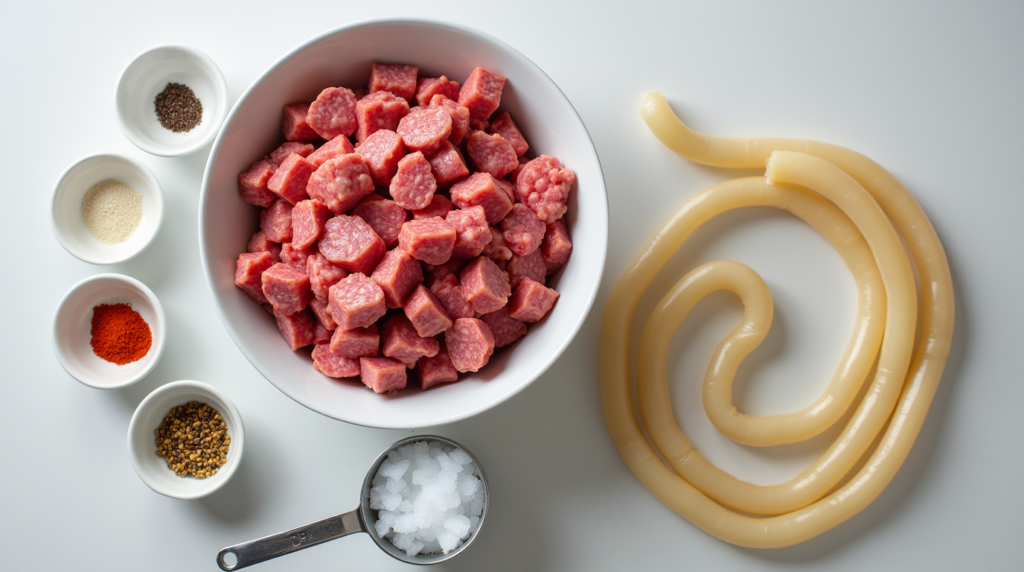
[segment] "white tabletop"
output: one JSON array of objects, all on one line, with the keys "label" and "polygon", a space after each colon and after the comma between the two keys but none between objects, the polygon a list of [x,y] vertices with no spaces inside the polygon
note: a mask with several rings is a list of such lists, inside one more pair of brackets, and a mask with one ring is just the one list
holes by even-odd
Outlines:
[{"label": "white tabletop", "polygon": [[[193,2],[18,3],[0,18],[4,129],[2,148],[7,256],[0,293],[4,306],[0,351],[6,369],[0,390],[0,570],[213,570],[219,548],[354,509],[362,476],[379,451],[409,432],[366,429],[325,418],[291,401],[260,376],[234,347],[218,318],[199,263],[196,205],[208,148],[185,158],[159,158],[135,149],[116,127],[113,99],[117,74],[136,54],[158,43],[196,46],[217,61],[228,81],[231,102],[273,61],[311,36],[355,20],[388,16],[424,16],[470,25],[510,43],[545,70],[570,98],[590,131],[604,167],[612,215],[608,259],[602,290],[584,328],[560,360],[530,388],[490,412],[433,431],[462,442],[480,458],[491,480],[493,499],[486,527],[471,550],[436,569],[590,571],[643,569],[1003,570],[1021,565],[1024,384],[1014,357],[1020,350],[1024,184],[1024,6],[1012,3],[805,3],[557,2],[530,0],[516,3],[436,2],[349,3]],[[712,538],[661,504],[631,475],[611,442],[601,412],[596,366],[601,313],[611,285],[652,232],[687,196],[737,173],[697,166],[670,153],[651,135],[635,111],[641,91],[660,89],[682,116],[698,129],[718,134],[805,137],[852,147],[889,168],[918,198],[945,243],[956,289],[957,325],[947,370],[918,441],[889,488],[861,514],[817,538],[785,550],[744,550]],[[751,413],[780,413],[809,403],[825,385],[853,327],[854,289],[839,258],[822,239],[790,215],[757,209],[726,215],[698,232],[642,304],[647,310],[675,278],[700,261],[729,256],[761,271],[775,296],[776,322],[768,339],[739,373],[737,401]],[[232,397],[246,423],[246,455],[236,477],[218,493],[197,501],[172,500],[150,491],[131,469],[126,446],[127,424],[137,404],[156,387],[178,379],[206,380]],[[61,294],[83,277],[110,271],[132,275],[156,291],[167,313],[167,347],[154,373],[128,389],[103,391],[81,385],[61,370],[50,347],[52,313]],[[109,268],[82,263],[63,250],[50,231],[49,200],[55,179],[73,160],[98,152],[123,153],[147,163],[164,186],[164,227],[143,256]],[[673,393],[679,422],[710,459],[742,478],[760,483],[782,482],[809,465],[825,442],[763,450],[734,445],[713,433],[695,398],[711,350],[741,313],[736,299],[716,295],[701,305],[673,341]],[[257,570],[405,570],[364,536],[353,536],[259,565]]]}]

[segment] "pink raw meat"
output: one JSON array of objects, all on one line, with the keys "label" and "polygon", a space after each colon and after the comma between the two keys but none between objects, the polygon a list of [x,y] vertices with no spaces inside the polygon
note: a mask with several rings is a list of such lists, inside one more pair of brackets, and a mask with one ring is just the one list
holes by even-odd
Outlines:
[{"label": "pink raw meat", "polygon": [[573,246],[564,219],[559,219],[552,223],[547,225],[545,236],[540,249],[547,269],[546,272],[549,276],[563,266],[567,261],[572,251]]},{"label": "pink raw meat", "polygon": [[443,75],[438,78],[422,78],[418,79],[415,97],[418,105],[425,107],[429,105],[434,95],[442,95],[452,100],[457,100],[460,86],[458,82],[450,80]]},{"label": "pink raw meat", "polygon": [[519,256],[527,256],[540,247],[546,233],[546,225],[538,219],[534,211],[522,203],[516,203],[509,214],[501,221],[502,235],[507,246],[513,253]]},{"label": "pink raw meat", "polygon": [[423,279],[422,270],[418,261],[401,249],[394,249],[387,253],[372,273],[371,278],[380,286],[384,293],[386,307],[391,308],[400,308],[418,284],[422,283]]},{"label": "pink raw meat", "polygon": [[472,119],[485,120],[499,107],[501,95],[506,81],[505,76],[493,73],[477,66],[471,73],[469,77],[463,84],[460,90],[458,102],[469,109]]},{"label": "pink raw meat", "polygon": [[310,311],[305,309],[288,315],[281,314],[275,310],[274,314],[278,327],[292,351],[296,351],[301,348],[315,343],[315,332],[317,321]]},{"label": "pink raw meat", "polygon": [[340,328],[335,330],[330,342],[331,351],[341,356],[350,358],[373,357],[378,355],[380,343],[380,337],[376,323],[368,325],[370,326],[344,330]]},{"label": "pink raw meat", "polygon": [[422,284],[418,284],[403,306],[403,311],[419,335],[423,337],[431,337],[441,333],[452,325],[452,321],[436,296]]},{"label": "pink raw meat", "polygon": [[313,312],[320,323],[329,331],[337,330],[337,324],[331,315],[329,309],[329,303],[326,297],[315,296],[310,301],[308,306]]},{"label": "pink raw meat", "polygon": [[459,180],[469,174],[465,161],[459,149],[449,142],[444,142],[436,152],[427,158],[430,164],[433,176],[438,186],[444,187]]},{"label": "pink raw meat", "polygon": [[368,87],[370,92],[387,91],[408,101],[412,100],[416,91],[418,67],[414,65],[373,63]]},{"label": "pink raw meat", "polygon": [[339,156],[322,163],[309,178],[306,190],[309,196],[322,202],[336,214],[342,214],[352,208],[364,197],[373,192],[374,186],[369,168],[360,155],[353,153]]},{"label": "pink raw meat", "polygon": [[304,273],[284,263],[278,263],[263,272],[261,279],[263,292],[269,302],[273,307],[276,315],[285,316],[298,312],[305,308],[313,297],[309,283],[309,277]]},{"label": "pink raw meat", "polygon": [[443,108],[448,112],[452,122],[451,132],[448,137],[448,141],[454,145],[460,145],[470,128],[470,110],[452,99],[439,94],[431,99],[429,108]]},{"label": "pink raw meat", "polygon": [[487,129],[489,133],[501,135],[501,137],[511,145],[516,155],[521,157],[529,148],[529,145],[525,138],[512,120],[507,111],[502,113],[492,121]]},{"label": "pink raw meat", "polygon": [[390,193],[395,202],[403,208],[411,210],[422,209],[429,206],[437,188],[437,183],[431,171],[431,165],[421,152],[417,152],[407,155],[399,161],[397,171],[390,184]]},{"label": "pink raw meat", "polygon": [[547,268],[542,256],[539,248],[530,254],[524,257],[513,255],[506,268],[509,274],[511,287],[515,289],[524,278],[529,278],[539,283],[544,284],[547,273]]},{"label": "pink raw meat", "polygon": [[393,131],[397,129],[399,122],[404,115],[410,111],[407,101],[387,91],[379,91],[368,95],[359,100],[356,105],[357,121],[358,126],[356,134],[356,140],[362,142],[375,132],[382,129]]},{"label": "pink raw meat", "polygon": [[430,203],[424,208],[411,211],[414,220],[437,217],[444,218],[453,208],[451,201],[443,195],[436,194],[432,196]]},{"label": "pink raw meat", "polygon": [[491,313],[481,315],[480,319],[486,323],[490,329],[494,338],[495,347],[498,348],[509,346],[527,333],[527,326],[523,321],[510,317],[508,306]]},{"label": "pink raw meat", "polygon": [[457,235],[452,254],[452,258],[470,259],[480,255],[486,245],[492,238],[484,209],[480,206],[454,210],[448,213],[445,220],[455,229]]},{"label": "pink raw meat", "polygon": [[547,287],[543,284],[526,277],[517,286],[507,306],[510,317],[525,322],[536,322],[543,318],[551,309],[559,297],[559,293],[555,290]]},{"label": "pink raw meat", "polygon": [[337,323],[339,329],[345,330],[369,326],[386,313],[383,290],[374,282],[361,273],[354,273],[341,280],[329,289],[329,311]]},{"label": "pink raw meat", "polygon": [[307,158],[314,150],[313,145],[309,143],[297,142],[286,142],[270,153],[269,160],[279,166],[290,154],[294,153]]},{"label": "pink raw meat", "polygon": [[310,104],[307,114],[307,124],[323,139],[330,140],[339,136],[351,136],[357,129],[356,112],[356,98],[352,91],[343,87],[329,87],[321,91],[316,100]]},{"label": "pink raw meat", "polygon": [[306,186],[311,174],[316,170],[310,162],[300,155],[292,153],[280,165],[273,175],[268,181],[267,186],[269,190],[279,197],[286,200],[293,205],[307,197]]},{"label": "pink raw meat", "polygon": [[378,394],[389,393],[395,393],[406,386],[407,380],[406,364],[389,358],[373,357],[359,359],[361,380],[364,384]]},{"label": "pink raw meat", "polygon": [[315,333],[314,336],[314,344],[322,344],[329,343],[332,334],[331,330],[327,329],[319,319],[315,321],[314,328]]},{"label": "pink raw meat", "polygon": [[319,168],[322,164],[331,159],[344,155],[354,153],[354,147],[348,138],[342,135],[334,138],[327,142],[307,157],[307,158],[315,167]]},{"label": "pink raw meat", "polygon": [[454,325],[445,332],[445,342],[453,365],[458,372],[476,372],[487,363],[494,350],[495,344],[494,337],[486,323],[478,319],[472,318],[460,318],[455,320]]},{"label": "pink raw meat", "polygon": [[265,232],[261,230],[253,234],[248,243],[247,248],[247,252],[251,253],[266,252],[270,253],[277,262],[280,258],[281,244],[268,239]]},{"label": "pink raw meat", "polygon": [[317,253],[316,248],[302,249],[298,249],[294,247],[293,243],[284,243],[279,256],[281,262],[290,266],[301,272],[305,273],[307,268],[307,259],[312,255]]},{"label": "pink raw meat", "polygon": [[248,170],[238,175],[238,185],[241,198],[247,203],[262,207],[268,207],[278,198],[267,187],[267,183],[277,169],[276,165],[267,159],[255,162]]},{"label": "pink raw meat", "polygon": [[329,288],[346,276],[348,272],[342,268],[335,265],[331,262],[318,251],[315,255],[311,256],[307,259],[306,273],[310,278],[311,289],[316,297],[326,299],[329,294]]},{"label": "pink raw meat", "polygon": [[413,109],[399,121],[397,132],[405,146],[412,151],[419,151],[429,155],[438,149],[442,142],[446,141],[451,133],[452,127],[452,121],[448,112],[440,108],[430,108],[418,107]]},{"label": "pink raw meat", "polygon": [[461,289],[466,301],[470,303],[475,311],[481,314],[489,313],[497,310],[504,306],[511,293],[508,273],[500,269],[491,259],[481,256],[474,260],[461,272],[459,281]]},{"label": "pink raw meat", "polygon": [[564,168],[557,158],[544,155],[530,161],[519,173],[516,185],[516,196],[519,202],[527,205],[537,213],[538,218],[547,224],[553,222],[565,213],[567,200],[575,178],[574,174],[570,169]]},{"label": "pink raw meat", "polygon": [[268,252],[257,252],[255,253],[244,253],[240,255],[237,261],[234,281],[236,286],[248,294],[259,304],[266,304],[268,301],[262,290],[262,274],[275,264],[273,256]]},{"label": "pink raw meat", "polygon": [[343,215],[338,215],[329,220],[325,226],[325,232],[319,243],[319,250],[329,261],[351,272],[371,273],[386,252],[385,244],[369,224],[359,217]]},{"label": "pink raw meat", "polygon": [[292,238],[292,232],[291,213],[294,207],[290,203],[282,199],[278,199],[271,206],[260,213],[260,227],[268,240],[279,243],[290,242]]},{"label": "pink raw meat", "polygon": [[311,199],[298,202],[292,210],[292,223],[293,235],[291,243],[294,248],[305,249],[315,244],[322,234],[327,221],[333,214],[326,204],[316,199]]},{"label": "pink raw meat", "polygon": [[471,131],[467,143],[467,151],[471,159],[480,171],[486,172],[499,179],[514,170],[518,165],[518,158],[511,144],[498,134],[489,135],[481,131]]},{"label": "pink raw meat", "polygon": [[351,215],[363,218],[383,240],[387,248],[393,248],[398,245],[398,239],[402,226],[406,221],[408,217],[407,211],[394,201],[385,199],[379,195],[371,194],[366,197],[351,211]]},{"label": "pink raw meat", "polygon": [[495,178],[489,174],[478,172],[454,184],[450,191],[452,203],[461,208],[467,208],[475,206],[482,206],[486,214],[486,219],[489,224],[495,224],[504,218],[512,208],[512,202],[504,191],[499,187]]},{"label": "pink raw meat", "polygon": [[432,283],[430,287],[431,291],[438,299],[451,319],[466,318],[471,318],[476,315],[471,305],[466,300],[462,292],[457,276],[450,275]]},{"label": "pink raw meat", "polygon": [[397,171],[399,161],[405,156],[405,149],[401,138],[396,132],[386,129],[381,129],[368,136],[356,150],[368,166],[374,183],[383,186],[389,186],[392,178]]},{"label": "pink raw meat", "polygon": [[340,356],[330,351],[327,343],[317,343],[312,352],[312,357],[314,361],[313,368],[331,378],[342,378],[355,377],[360,375],[361,371],[359,360]]},{"label": "pink raw meat", "polygon": [[441,342],[437,355],[430,357],[423,357],[416,363],[416,370],[423,390],[442,384],[454,382],[458,380],[458,373],[451,361],[445,344]]},{"label": "pink raw meat", "polygon": [[456,237],[456,232],[449,224],[439,217],[408,221],[403,225],[399,238],[399,245],[401,249],[407,252],[412,256],[429,264],[442,264],[450,258]]},{"label": "pink raw meat", "polygon": [[309,108],[309,104],[305,103],[295,103],[284,107],[282,125],[282,131],[287,141],[313,141],[319,138],[317,134],[308,124],[306,119]]},{"label": "pink raw meat", "polygon": [[386,320],[381,328],[381,351],[384,355],[399,360],[411,368],[423,356],[431,357],[437,354],[439,349],[438,340],[432,337],[421,337],[407,318],[401,314],[397,314]]},{"label": "pink raw meat", "polygon": [[513,254],[506,244],[502,233],[496,228],[491,225],[490,230],[492,238],[485,246],[481,254],[495,261],[504,263],[511,259]]}]

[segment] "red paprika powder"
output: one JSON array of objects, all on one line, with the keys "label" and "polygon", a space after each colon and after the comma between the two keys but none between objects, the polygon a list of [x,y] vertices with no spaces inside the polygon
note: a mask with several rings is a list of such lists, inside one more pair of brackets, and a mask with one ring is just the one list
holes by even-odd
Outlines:
[{"label": "red paprika powder", "polygon": [[91,323],[91,345],[95,354],[102,359],[119,365],[123,365],[137,361],[146,355],[152,346],[152,335],[149,326],[139,313],[131,308],[130,304],[120,303],[118,304],[101,304],[94,307]]}]

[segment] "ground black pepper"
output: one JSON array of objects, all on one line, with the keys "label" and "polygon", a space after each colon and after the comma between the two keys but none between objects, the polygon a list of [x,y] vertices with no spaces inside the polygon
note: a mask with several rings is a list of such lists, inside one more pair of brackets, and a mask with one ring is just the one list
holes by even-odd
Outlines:
[{"label": "ground black pepper", "polygon": [[177,475],[183,477],[190,476],[201,479],[213,476],[225,462],[231,439],[227,432],[227,426],[218,411],[207,404],[195,401],[191,401],[183,405],[172,408],[155,432],[157,449],[156,454],[165,459],[169,468]]},{"label": "ground black pepper", "polygon": [[202,104],[190,87],[177,83],[168,83],[162,92],[155,97],[155,105],[157,117],[163,127],[174,132],[180,133],[190,131],[200,124],[202,119]]}]

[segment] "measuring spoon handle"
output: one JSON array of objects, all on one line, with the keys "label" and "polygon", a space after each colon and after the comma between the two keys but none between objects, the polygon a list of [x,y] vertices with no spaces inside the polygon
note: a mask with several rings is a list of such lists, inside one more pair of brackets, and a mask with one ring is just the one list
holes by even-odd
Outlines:
[{"label": "measuring spoon handle", "polygon": [[[234,571],[258,563],[354,533],[366,531],[359,516],[359,508],[349,512],[312,523],[305,526],[224,548],[217,554],[217,564],[223,571]],[[229,564],[226,559],[230,554],[236,558],[234,564]]]}]

